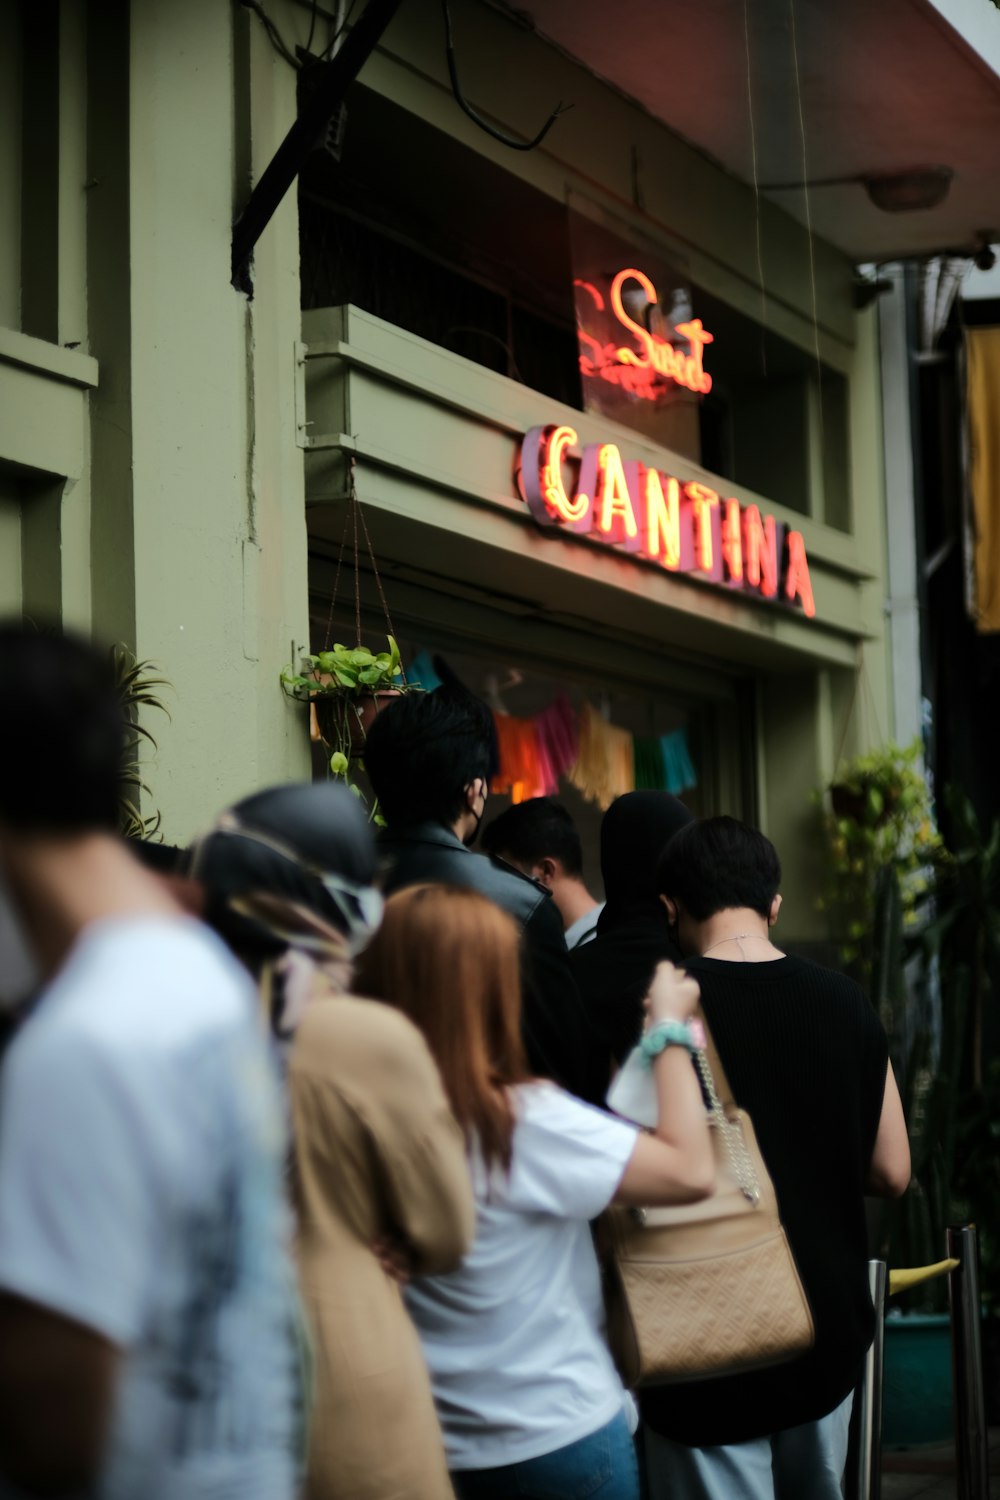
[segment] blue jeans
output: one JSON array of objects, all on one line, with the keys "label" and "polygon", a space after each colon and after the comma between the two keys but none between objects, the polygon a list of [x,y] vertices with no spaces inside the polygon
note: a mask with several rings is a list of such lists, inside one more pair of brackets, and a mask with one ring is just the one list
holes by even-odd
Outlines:
[{"label": "blue jeans", "polygon": [[624,1414],[619,1414],[607,1425],[588,1437],[545,1455],[519,1463],[491,1469],[452,1471],[450,1475],[458,1500],[588,1500],[640,1500],[639,1472],[633,1440]]}]

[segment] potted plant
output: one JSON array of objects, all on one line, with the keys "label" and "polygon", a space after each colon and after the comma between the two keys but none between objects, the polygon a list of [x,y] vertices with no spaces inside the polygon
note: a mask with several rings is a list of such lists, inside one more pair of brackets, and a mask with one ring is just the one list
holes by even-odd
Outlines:
[{"label": "potted plant", "polygon": [[[362,645],[347,647],[341,644],[303,656],[299,673],[289,666],[281,674],[282,687],[292,699],[309,702],[313,737],[320,739],[330,753],[328,764],[332,776],[342,779],[359,798],[364,795],[351,778],[351,766],[363,769],[363,751],[367,733],[377,714],[387,702],[410,689],[401,676],[399,647],[392,635],[387,636],[388,650],[377,653]],[[381,822],[376,805],[370,813],[374,821]]]},{"label": "potted plant", "polygon": [[829,851],[827,888],[822,903],[830,909],[838,926],[841,959],[855,970],[864,986],[871,992],[876,936],[876,900],[884,872],[892,870],[898,885],[904,931],[917,927],[930,890],[929,873],[943,846],[935,826],[930,788],[917,766],[921,751],[919,739],[905,749],[891,743],[847,762],[819,800],[823,808],[822,821]]},{"label": "potted plant", "polygon": [[[844,806],[825,815],[834,875],[831,888],[844,899],[839,909],[844,955],[859,967],[886,1028],[909,1128],[913,1181],[904,1199],[883,1206],[878,1233],[879,1251],[894,1268],[932,1263],[942,1259],[947,1225],[974,1220],[980,1228],[985,1321],[983,1333],[988,1390],[993,1412],[1000,1415],[1000,1396],[989,1377],[1000,1361],[1000,1339],[994,1319],[1000,1300],[1000,1171],[996,1166],[1000,1129],[1000,1073],[987,1060],[1000,1038],[989,1034],[991,984],[1000,971],[1000,823],[984,840],[967,796],[949,787],[941,800],[948,833],[946,842],[932,829],[930,792],[916,770],[914,750],[891,753],[893,763],[882,767],[882,779],[871,777],[874,757],[864,758],[868,780],[852,765],[843,779],[850,793],[865,792],[856,818]],[[909,1293],[886,1323],[885,1444],[934,1441],[930,1413],[938,1414],[937,1436],[947,1436],[949,1422],[950,1336],[945,1282],[938,1278]],[[867,795],[873,788],[890,792],[881,802]]]}]

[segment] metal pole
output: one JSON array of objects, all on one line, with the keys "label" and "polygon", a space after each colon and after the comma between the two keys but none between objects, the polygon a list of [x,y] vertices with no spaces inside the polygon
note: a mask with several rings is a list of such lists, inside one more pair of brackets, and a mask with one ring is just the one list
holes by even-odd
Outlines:
[{"label": "metal pole", "polygon": [[851,1472],[846,1476],[848,1500],[880,1500],[881,1486],[881,1438],[883,1371],[884,1314],[887,1278],[885,1261],[869,1260],[869,1283],[875,1314],[875,1330],[873,1340],[866,1356],[860,1380],[855,1392],[855,1425],[856,1441]]},{"label": "metal pole", "polygon": [[989,1500],[989,1453],[984,1401],[981,1348],[978,1236],[974,1225],[950,1227],[947,1231],[948,1255],[958,1260],[960,1265],[948,1277],[950,1313],[951,1317],[955,1439],[959,1500]]},{"label": "metal pole", "polygon": [[246,266],[255,245],[329,120],[339,108],[347,90],[373,51],[402,0],[369,0],[343,44],[325,68],[323,84],[305,104],[254,188],[234,227],[232,246],[232,284],[239,290],[250,291]]}]

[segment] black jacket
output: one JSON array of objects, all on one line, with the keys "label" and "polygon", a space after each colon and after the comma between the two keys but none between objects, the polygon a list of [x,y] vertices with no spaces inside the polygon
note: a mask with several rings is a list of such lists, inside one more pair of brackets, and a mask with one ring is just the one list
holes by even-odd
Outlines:
[{"label": "black jacket", "polygon": [[507,865],[470,851],[449,829],[431,822],[383,831],[379,838],[379,854],[384,866],[382,886],[386,894],[420,883],[449,884],[478,891],[511,915],[523,933],[523,986],[522,1035],[532,1073],[552,1079],[580,1097],[588,1097],[585,1075],[586,1060],[592,1049],[585,1036],[586,1021],[569,964],[561,920],[546,888]]}]

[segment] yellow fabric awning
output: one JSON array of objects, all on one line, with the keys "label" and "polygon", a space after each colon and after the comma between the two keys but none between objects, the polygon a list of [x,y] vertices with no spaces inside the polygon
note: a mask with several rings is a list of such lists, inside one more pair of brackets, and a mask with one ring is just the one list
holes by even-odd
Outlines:
[{"label": "yellow fabric awning", "polygon": [[975,597],[974,621],[980,632],[1000,631],[1000,328],[967,329],[967,396],[970,450],[970,482],[973,540],[973,570]]}]

